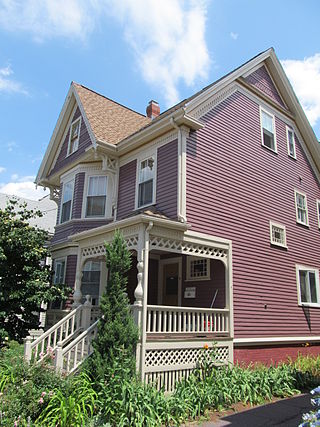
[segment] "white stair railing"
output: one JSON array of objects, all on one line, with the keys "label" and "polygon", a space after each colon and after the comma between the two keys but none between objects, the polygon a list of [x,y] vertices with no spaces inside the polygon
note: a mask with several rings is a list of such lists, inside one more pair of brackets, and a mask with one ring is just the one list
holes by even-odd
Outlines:
[{"label": "white stair railing", "polygon": [[80,305],[64,317],[61,320],[46,331],[38,338],[36,340],[32,341],[31,337],[27,337],[25,344],[25,353],[24,351],[25,360],[29,362],[32,360],[35,362],[39,362],[51,354],[55,353],[58,343],[62,343],[62,344],[71,339],[74,334],[80,331],[82,324],[82,313],[84,305]]},{"label": "white stair railing", "polygon": [[56,370],[60,370],[60,371],[65,373],[70,374],[77,370],[81,363],[93,352],[92,343],[93,339],[97,336],[97,327],[99,320],[96,320],[89,328],[84,331],[64,348],[62,342],[59,342],[57,347],[55,364]]}]

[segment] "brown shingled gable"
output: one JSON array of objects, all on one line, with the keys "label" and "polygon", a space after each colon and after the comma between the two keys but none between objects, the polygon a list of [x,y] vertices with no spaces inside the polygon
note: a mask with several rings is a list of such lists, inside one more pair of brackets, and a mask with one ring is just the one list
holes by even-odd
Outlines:
[{"label": "brown shingled gable", "polygon": [[92,130],[97,140],[116,145],[119,142],[137,131],[143,127],[150,123],[151,119],[142,115],[107,98],[77,83],[73,82],[73,85],[76,90],[82,104]]}]

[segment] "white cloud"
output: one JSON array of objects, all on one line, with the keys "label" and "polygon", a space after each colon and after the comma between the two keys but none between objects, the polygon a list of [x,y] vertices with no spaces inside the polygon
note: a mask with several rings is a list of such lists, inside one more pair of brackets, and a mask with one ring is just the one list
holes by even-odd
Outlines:
[{"label": "white cloud", "polygon": [[59,36],[85,39],[86,35],[93,29],[92,6],[95,0],[4,0],[0,0],[0,26],[9,31],[25,31],[31,33],[36,41],[42,41],[45,39]]},{"label": "white cloud", "polygon": [[289,79],[298,98],[301,103],[312,126],[316,125],[320,118],[320,53],[317,53],[313,56],[304,58],[303,60],[294,60],[288,59],[281,61],[283,67]]},{"label": "white cloud", "polygon": [[109,6],[108,11],[121,22],[125,32],[125,38],[132,48],[139,68],[144,79],[150,84],[159,88],[164,93],[168,106],[180,100],[177,88],[178,83],[182,81],[189,86],[193,85],[197,79],[206,79],[210,63],[208,51],[205,39],[205,30],[207,3],[202,0],[190,0],[183,2],[176,0],[132,0],[106,0],[105,5]]},{"label": "white cloud", "polygon": [[0,165],[0,173],[4,173],[6,170],[6,168],[5,167],[1,167]]},{"label": "white cloud", "polygon": [[4,193],[7,194],[34,200],[38,200],[44,196],[44,195],[49,193],[48,191],[44,191],[42,187],[36,188],[34,181],[35,177],[31,176],[19,177],[18,173],[11,176],[11,182],[5,183],[0,184],[0,193]]},{"label": "white cloud", "polygon": [[239,35],[239,34],[234,32],[230,32],[230,36],[233,40],[237,40]]},{"label": "white cloud", "polygon": [[[103,20],[101,25],[106,26],[110,17],[118,21],[122,27],[125,38],[133,52],[137,66],[146,82],[160,90],[165,96],[168,106],[178,101],[179,97],[177,86],[180,82],[184,82],[187,86],[192,86],[199,80],[207,78],[210,63],[207,45],[205,39],[205,31],[207,7],[207,0],[120,0],[0,0],[0,27],[8,31],[26,32],[32,35],[34,40],[41,41],[55,37],[66,37],[85,40],[92,31],[99,27],[99,21]],[[16,82],[11,82],[11,90],[18,91],[22,87]],[[0,79],[6,76],[0,74]],[[6,88],[10,87],[6,81]]]},{"label": "white cloud", "polygon": [[0,68],[0,92],[15,93],[21,93],[25,95],[29,94],[28,93],[21,83],[17,81],[12,78],[13,71],[10,65],[7,66],[2,68]]}]

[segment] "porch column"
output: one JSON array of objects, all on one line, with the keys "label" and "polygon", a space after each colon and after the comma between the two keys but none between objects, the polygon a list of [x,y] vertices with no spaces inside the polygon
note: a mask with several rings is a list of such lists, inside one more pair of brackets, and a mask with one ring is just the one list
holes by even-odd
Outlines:
[{"label": "porch column", "polygon": [[134,318],[139,330],[139,341],[137,345],[136,354],[136,364],[137,372],[141,372],[141,343],[142,335],[141,331],[142,321],[143,292],[143,276],[144,268],[143,255],[144,237],[144,233],[142,228],[139,233],[138,245],[137,250],[137,271],[138,269],[137,278],[137,285],[134,294],[135,299],[133,309]]},{"label": "porch column", "polygon": [[73,299],[74,303],[73,301],[72,307],[75,308],[81,305],[82,294],[81,291],[82,271],[84,262],[82,258],[81,250],[79,247],[78,252],[77,258],[76,275],[74,288]]},{"label": "porch column", "polygon": [[147,326],[147,312],[148,290],[148,278],[149,256],[149,233],[153,226],[153,222],[150,220],[149,225],[145,228],[144,237],[144,244],[143,259],[144,263],[143,282],[143,296],[142,319],[142,330],[141,347],[140,364],[141,380],[144,381],[145,371],[145,361]]}]

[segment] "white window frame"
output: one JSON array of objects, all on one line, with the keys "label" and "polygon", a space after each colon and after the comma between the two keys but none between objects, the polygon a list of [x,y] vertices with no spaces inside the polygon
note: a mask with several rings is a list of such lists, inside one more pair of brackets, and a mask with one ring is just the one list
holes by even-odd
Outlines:
[{"label": "white window frame", "polygon": [[[81,116],[80,116],[72,122],[70,126],[69,137],[68,146],[67,157],[69,156],[78,150],[79,145],[79,141],[81,130]],[[77,138],[75,142],[73,151],[70,151],[71,143],[71,133],[73,125],[77,123],[78,121],[79,123],[79,132]]]},{"label": "white window frame", "polygon": [[318,226],[319,230],[320,228],[320,201],[318,198],[316,202],[317,210]]},{"label": "white window frame", "polygon": [[[89,170],[85,170],[85,178],[83,194],[82,205],[81,218],[87,220],[87,221],[101,219],[112,219],[112,198],[114,197],[115,191],[114,185],[116,185],[114,180],[111,176],[111,174],[107,173],[100,169],[96,170],[91,170],[87,169]],[[105,216],[89,217],[86,216],[87,198],[90,177],[94,177],[95,176],[106,176],[107,178],[106,203]]]},{"label": "white window frame", "polygon": [[[142,209],[148,206],[153,206],[156,202],[156,189],[157,167],[157,153],[156,151],[152,151],[146,155],[145,152],[143,157],[141,157],[137,158],[136,177],[136,184],[135,205],[135,209]],[[154,167],[153,188],[152,202],[144,205],[139,206],[138,204],[139,200],[139,183],[140,185],[139,178],[140,166],[143,161],[150,159],[151,158],[155,159],[154,160]]]},{"label": "white window frame", "polygon": [[[299,190],[295,189],[295,200],[296,218],[296,222],[307,227],[309,227],[309,219],[307,201],[307,197],[305,193]],[[305,199],[306,220],[306,222],[303,222],[299,220],[298,213],[297,196],[298,194],[304,197]]]},{"label": "white window frame", "polygon": [[[270,221],[270,243],[275,246],[284,247],[282,248],[287,248],[286,229],[287,228],[283,225],[273,221]],[[278,242],[273,239],[273,227],[275,227],[279,228],[283,231],[284,235],[284,243],[282,243]]]},{"label": "white window frame", "polygon": [[[277,153],[277,143],[276,132],[275,119],[275,115],[273,114],[269,111],[261,106],[260,107],[260,119],[261,139],[261,145],[265,148],[275,153]],[[273,127],[274,143],[274,149],[273,149],[269,147],[264,144],[263,131],[263,124],[262,126],[263,120],[262,121],[263,112],[272,118]]]},{"label": "white window frame", "polygon": [[64,263],[63,281],[62,282],[64,285],[65,281],[66,274],[67,262],[67,258],[65,257],[60,257],[62,258],[58,258],[54,259],[54,273],[53,284],[59,284],[56,281],[56,269],[57,263]]},{"label": "white window frame", "polygon": [[[91,174],[87,176],[87,183],[85,197],[85,209],[84,214],[85,218],[97,218],[97,219],[106,217],[107,208],[108,192],[108,176],[100,173],[101,174]],[[105,204],[105,210],[103,215],[95,215],[97,216],[92,215],[88,216],[87,213],[87,209],[88,197],[91,197],[88,195],[89,189],[90,178],[100,178],[98,177],[102,177],[106,178],[106,185]]]},{"label": "white window frame", "polygon": [[[301,306],[320,307],[320,303],[319,298],[320,298],[319,285],[319,270],[313,267],[309,267],[302,265],[300,265],[296,264],[296,279],[297,283],[298,299],[298,305]],[[317,303],[307,302],[302,302],[301,297],[300,279],[299,272],[303,270],[303,271],[314,272],[315,274],[315,282],[317,298]],[[309,287],[309,295],[310,293],[310,285]]]},{"label": "white window frame", "polygon": [[[187,256],[187,264],[186,281],[206,281],[211,280],[210,269],[210,260],[209,258],[205,258],[192,256]],[[194,261],[201,260],[205,260],[207,265],[207,272],[206,276],[198,277],[191,277],[191,263]]]},{"label": "white window frame", "polygon": [[[286,125],[286,130],[287,144],[288,154],[290,158],[296,159],[296,151],[295,138],[295,134],[293,128],[290,127]],[[289,132],[293,133],[292,134],[293,140],[293,154],[290,153],[290,145],[289,136]]]},{"label": "white window frame", "polygon": [[[74,198],[75,180],[74,175],[72,178],[67,180],[62,183],[62,192],[60,206],[60,213],[59,224],[64,224],[69,222],[72,218],[72,214]],[[70,218],[67,220],[62,222],[62,213],[63,201],[65,189],[65,185],[71,182],[72,182],[73,185],[71,202],[70,213]]]}]

